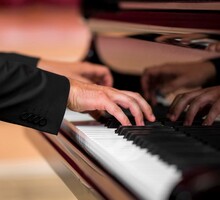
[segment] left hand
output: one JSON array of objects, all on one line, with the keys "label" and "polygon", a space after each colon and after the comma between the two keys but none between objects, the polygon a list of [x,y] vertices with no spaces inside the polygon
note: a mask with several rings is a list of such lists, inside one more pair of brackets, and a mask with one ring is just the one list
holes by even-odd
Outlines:
[{"label": "left hand", "polygon": [[206,109],[206,115],[207,113],[205,120],[203,121],[203,125],[211,125],[220,113],[220,86],[216,86],[214,87],[207,88],[205,89],[201,89],[187,93],[181,94],[176,96],[170,107],[170,112],[169,110],[168,119],[169,117],[171,121],[176,121],[182,112],[187,109],[186,114],[184,125],[188,125],[186,126],[192,125],[192,123],[196,115],[199,111],[204,111],[205,108],[208,108],[208,112]]},{"label": "left hand", "polygon": [[54,73],[65,76],[69,78],[89,83],[90,82],[101,85],[111,87],[113,84],[113,79],[110,71],[107,67],[100,65],[87,62],[60,62],[56,61],[40,60],[38,64],[38,68]]}]

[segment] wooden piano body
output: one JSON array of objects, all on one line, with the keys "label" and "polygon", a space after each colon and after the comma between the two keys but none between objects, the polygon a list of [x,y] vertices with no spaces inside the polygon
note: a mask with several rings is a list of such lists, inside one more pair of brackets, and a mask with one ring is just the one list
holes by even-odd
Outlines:
[{"label": "wooden piano body", "polygon": [[[88,0],[83,3],[82,10],[86,20],[94,35],[91,45],[85,60],[104,64],[110,67],[115,79],[114,86],[120,89],[126,89],[141,92],[140,79],[140,75],[144,68],[169,63],[180,63],[199,62],[220,56],[220,52],[207,50],[207,47],[211,44],[220,42],[220,2],[216,1],[164,1],[122,0]],[[144,185],[137,185],[136,179],[136,175],[128,172],[122,167],[124,163],[105,163],[102,159],[111,160],[99,149],[94,153],[96,149],[92,139],[88,141],[87,135],[79,127],[84,126],[100,128],[100,124],[90,117],[86,115],[74,113],[67,111],[58,136],[54,136],[46,133],[41,133],[37,134],[27,133],[27,137],[33,142],[73,193],[80,199],[113,199],[117,200],[138,199],[154,200],[182,199],[186,200],[195,199],[199,200],[204,199],[214,199],[214,195],[218,195],[216,199],[220,199],[220,171],[218,165],[207,165],[195,168],[193,167],[185,173],[173,177],[171,185],[164,185],[157,189],[159,194],[154,195],[155,189],[151,193],[151,189]],[[181,38],[191,36],[195,37],[190,43],[186,44],[181,42]],[[157,38],[169,37],[169,39],[161,41]],[[130,183],[127,183],[127,178],[122,176],[129,176]],[[114,169],[121,166],[121,170]]]}]

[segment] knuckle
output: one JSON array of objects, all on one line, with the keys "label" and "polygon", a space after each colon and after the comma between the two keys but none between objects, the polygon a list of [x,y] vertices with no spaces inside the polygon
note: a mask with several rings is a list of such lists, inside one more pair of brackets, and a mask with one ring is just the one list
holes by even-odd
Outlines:
[{"label": "knuckle", "polygon": [[142,99],[142,96],[139,94],[141,93],[135,92],[134,95],[137,99]]}]

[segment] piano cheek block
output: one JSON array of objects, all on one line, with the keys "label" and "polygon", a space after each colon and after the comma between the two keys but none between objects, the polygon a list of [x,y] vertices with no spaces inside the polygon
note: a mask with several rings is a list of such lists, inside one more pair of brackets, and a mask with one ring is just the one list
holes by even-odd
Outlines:
[{"label": "piano cheek block", "polygon": [[169,199],[170,200],[219,200],[220,198],[220,166],[218,167],[216,166],[212,168],[205,168],[195,169],[191,171],[186,173],[183,177],[183,181],[180,182],[174,189]]}]

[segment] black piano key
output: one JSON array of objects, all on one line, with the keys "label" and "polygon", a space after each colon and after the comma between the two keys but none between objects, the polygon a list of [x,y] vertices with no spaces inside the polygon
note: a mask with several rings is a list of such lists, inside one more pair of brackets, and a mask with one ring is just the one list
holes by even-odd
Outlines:
[{"label": "black piano key", "polygon": [[191,136],[195,138],[196,139],[197,139],[205,144],[212,146],[212,147],[217,149],[220,150],[220,131],[218,130],[213,130],[215,129],[201,132],[201,130],[199,131],[195,130],[187,131],[186,134]]},{"label": "black piano key", "polygon": [[201,132],[205,130],[214,130],[212,129],[216,130],[220,130],[220,126],[219,124],[215,124],[217,125],[207,126],[196,125],[188,126],[175,126],[175,129],[181,131],[185,132],[189,130],[198,130],[198,131],[200,130]]},{"label": "black piano key", "polygon": [[148,128],[147,130],[147,128],[143,130],[130,130],[124,131],[124,134],[123,134],[126,139],[127,137],[127,140],[134,140],[135,138],[135,137],[144,135],[149,134],[167,133],[173,132],[176,130],[172,129],[161,128],[157,129],[158,128],[154,129],[150,129]]},{"label": "black piano key", "polygon": [[[176,128],[181,127],[187,127],[185,126],[184,125],[184,120],[178,120],[174,122],[168,120],[164,120],[163,122],[162,120],[162,124],[166,126],[178,127]],[[194,122],[193,120],[192,126],[201,126],[202,122],[202,120],[195,120]]]},{"label": "black piano key", "polygon": [[[146,148],[148,152],[154,155],[158,155],[160,159],[170,164],[176,165],[179,169],[183,170],[190,168],[190,166],[195,166],[204,165],[208,163],[208,165],[219,163],[220,165],[220,160],[216,159],[216,154],[215,150],[204,145],[200,142],[195,140],[194,138],[188,137],[181,132],[178,132],[173,129],[167,129],[169,130],[163,129],[150,129],[140,130],[145,127],[140,127],[140,129],[131,130],[127,129],[127,133],[123,136],[129,140],[133,140],[134,144],[142,148]],[[204,159],[200,159],[201,156]]]},{"label": "black piano key", "polygon": [[212,166],[220,165],[220,123],[216,122],[211,126],[201,126],[202,120],[198,118],[194,121],[192,126],[184,126],[184,115],[180,117],[179,121],[173,122],[169,121],[166,117],[167,112],[168,108],[166,107],[164,108],[160,105],[155,108],[157,118],[157,122],[150,122],[145,120],[145,126],[136,126],[134,119],[129,111],[125,111],[131,122],[133,126],[122,126],[114,117],[110,117],[107,121],[106,126],[110,128],[116,128],[115,132],[119,135],[123,135],[125,139],[133,141],[133,144],[138,146],[146,150],[153,155],[157,155],[161,160],[171,165],[175,165],[179,170],[183,171],[188,170],[194,167],[207,166]]},{"label": "black piano key", "polygon": [[219,156],[220,156],[219,154],[211,153],[205,156],[202,154],[194,154],[191,159],[183,155],[182,154],[182,157],[178,156],[180,155],[171,154],[167,155],[165,162],[167,162],[167,160],[169,160],[169,164],[174,165],[180,170],[184,172],[185,171],[195,168],[197,168],[203,166],[215,166],[220,164]]},{"label": "black piano key", "polygon": [[124,135],[126,131],[135,130],[133,131],[138,130],[153,129],[165,129],[169,130],[170,129],[174,129],[171,127],[167,127],[162,125],[161,122],[149,122],[144,126],[121,126],[117,128],[115,132],[119,134],[120,135]]}]

